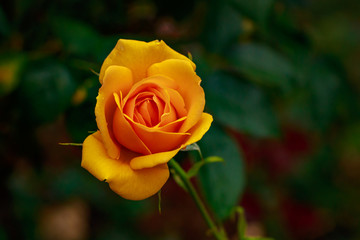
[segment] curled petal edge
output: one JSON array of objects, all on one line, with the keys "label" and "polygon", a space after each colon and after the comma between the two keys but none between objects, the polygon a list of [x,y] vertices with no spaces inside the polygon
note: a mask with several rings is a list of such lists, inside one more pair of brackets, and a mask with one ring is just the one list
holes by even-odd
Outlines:
[{"label": "curled petal edge", "polygon": [[132,169],[129,164],[130,160],[136,156],[136,154],[125,149],[122,152],[120,159],[114,159],[109,157],[102,141],[102,137],[99,131],[86,138],[83,144],[83,156],[81,165],[92,174],[101,181],[105,181],[109,183],[110,188],[119,195],[126,199],[133,200],[142,200],[156,194],[166,182],[169,176],[169,171],[166,164],[157,165],[156,167],[136,170]]},{"label": "curled petal edge", "polygon": [[155,166],[165,164],[179,152],[183,148],[187,146],[200,140],[210,127],[213,120],[213,118],[210,114],[206,113],[202,113],[202,115],[199,121],[189,132],[191,134],[184,144],[183,144],[175,150],[164,152],[147,155],[143,155],[135,157],[130,161],[130,165],[132,169],[136,169],[137,170],[142,169],[151,168]]}]

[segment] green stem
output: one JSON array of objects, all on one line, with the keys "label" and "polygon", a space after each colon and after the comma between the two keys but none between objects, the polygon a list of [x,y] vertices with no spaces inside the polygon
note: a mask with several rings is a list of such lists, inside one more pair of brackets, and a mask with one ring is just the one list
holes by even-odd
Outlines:
[{"label": "green stem", "polygon": [[182,169],[180,165],[173,159],[169,160],[169,164],[179,176],[183,182],[185,187],[188,191],[195,202],[202,215],[211,231],[217,240],[227,240],[227,238],[223,231],[219,230],[210,216],[204,204],[200,198],[193,185],[189,179],[186,172]]}]

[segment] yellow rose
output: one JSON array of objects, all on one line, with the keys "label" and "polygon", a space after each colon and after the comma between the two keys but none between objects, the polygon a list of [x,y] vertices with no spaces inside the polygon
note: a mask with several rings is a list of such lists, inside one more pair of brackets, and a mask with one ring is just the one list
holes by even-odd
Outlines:
[{"label": "yellow rose", "polygon": [[172,158],[183,148],[200,140],[212,123],[212,116],[203,112],[205,103],[204,92],[200,85],[201,79],[195,74],[195,64],[189,59],[173,50],[162,41],[153,41],[148,43],[140,41],[120,39],[117,44],[102,65],[99,78],[102,85],[99,90],[95,112],[97,125],[99,130],[85,139],[83,146],[82,166],[100,180],[108,182],[112,190],[124,198],[132,200],[140,200],[151,196],[158,192],[168,179],[169,173],[167,162]]}]

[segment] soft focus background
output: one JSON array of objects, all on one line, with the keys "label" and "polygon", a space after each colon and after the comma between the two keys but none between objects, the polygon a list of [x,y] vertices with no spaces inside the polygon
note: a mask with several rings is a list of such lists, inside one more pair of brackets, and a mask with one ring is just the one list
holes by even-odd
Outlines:
[{"label": "soft focus background", "polygon": [[[232,213],[233,207],[240,204],[246,209],[249,236],[264,235],[278,240],[337,239],[360,240],[360,2],[355,0],[230,0],[222,1],[114,0],[110,1],[92,0],[2,0],[0,6],[0,239],[43,239],[47,240],[126,239],[210,239],[206,234],[206,226],[190,197],[170,179],[162,191],[162,214],[158,213],[158,196],[139,202],[126,201],[111,191],[106,184],[97,180],[80,166],[82,147],[60,146],[59,142],[81,143],[90,131],[96,130],[94,109],[99,83],[97,77],[91,70],[98,72],[102,62],[120,38],[144,40],[164,39],[169,46],[186,55],[191,54],[206,93],[207,102],[206,111],[213,114],[215,121],[210,131],[199,144],[205,156],[218,155],[226,160],[225,164],[217,163],[203,168],[196,182],[219,221],[224,221],[230,236],[235,239],[235,219]],[[188,153],[182,153],[176,157],[185,168],[190,168],[192,159]]]}]

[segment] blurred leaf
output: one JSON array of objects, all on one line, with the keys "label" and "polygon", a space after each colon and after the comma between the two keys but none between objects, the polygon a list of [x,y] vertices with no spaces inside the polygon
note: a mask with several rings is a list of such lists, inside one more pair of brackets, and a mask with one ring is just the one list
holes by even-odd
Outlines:
[{"label": "blurred leaf", "polygon": [[181,151],[200,151],[200,149],[197,143],[192,143],[194,144],[191,144],[180,150]]},{"label": "blurred leaf", "polygon": [[[337,108],[340,98],[340,91],[343,87],[342,82],[337,73],[325,62],[317,60],[312,60],[309,58],[304,58],[304,62],[299,62],[297,68],[297,80],[300,85],[292,93],[284,103],[287,107],[291,120],[305,127],[319,131],[327,129],[335,117],[339,117],[337,113],[338,109]],[[348,90],[346,94],[350,93]]]},{"label": "blurred leaf", "polygon": [[273,86],[280,87],[285,90],[290,87],[290,80],[294,74],[294,70],[292,64],[283,56],[272,49],[264,45],[252,43],[235,46],[228,55],[231,62],[237,70],[238,70],[251,80],[259,84],[267,86]]},{"label": "blurred leaf", "polygon": [[347,158],[353,158],[357,160],[360,160],[353,156],[360,156],[360,123],[358,122],[355,124],[345,126],[344,130],[341,136],[338,140],[339,141],[338,145],[340,150],[342,150],[347,156],[348,154]]},{"label": "blurred leaf", "polygon": [[[68,199],[76,196],[80,196],[85,197],[91,201],[100,203],[106,201],[108,201],[102,196],[106,195],[107,188],[106,184],[90,177],[88,173],[78,165],[76,166],[68,166],[65,170],[61,171],[57,171],[56,176],[51,175],[45,176],[50,179],[49,184],[49,188],[54,198],[59,199]],[[50,172],[45,173],[50,175]]]},{"label": "blurred leaf", "polygon": [[279,129],[277,120],[268,99],[260,89],[248,83],[240,81],[231,75],[223,72],[217,72],[204,81],[204,88],[206,92],[206,104],[216,120],[223,124],[254,136],[263,137],[275,136],[279,134]]},{"label": "blurred leaf", "polygon": [[9,93],[16,88],[19,82],[21,73],[25,60],[25,58],[23,54],[13,54],[5,55],[5,54],[1,56],[0,61],[0,97],[5,95]]},{"label": "blurred leaf", "polygon": [[54,33],[59,37],[62,42],[64,46],[66,51],[72,54],[83,56],[88,56],[92,54],[97,47],[99,40],[99,35],[96,31],[86,24],[79,21],[68,18],[60,17],[54,17],[52,21],[53,29]]},{"label": "blurred leaf", "polygon": [[236,11],[224,1],[213,1],[214,3],[211,8],[208,14],[207,25],[205,26],[204,39],[205,45],[208,50],[215,52],[220,52],[224,50],[232,44],[237,42],[238,38],[242,31],[242,19],[239,13]]},{"label": "blurred leaf", "polygon": [[313,107],[314,111],[314,122],[318,123],[325,127],[329,124],[334,116],[336,109],[336,104],[338,92],[340,85],[340,81],[341,81],[337,75],[330,67],[320,63],[318,64],[313,64],[311,68],[309,79],[309,86],[312,96],[310,102]]},{"label": "blurred leaf", "polygon": [[192,143],[194,144],[191,144],[187,146],[183,149],[179,150],[182,151],[196,151],[198,152],[200,157],[201,157],[202,160],[203,158],[202,153],[200,148],[197,143]]},{"label": "blurred leaf", "polygon": [[8,35],[10,31],[10,27],[8,21],[4,12],[1,6],[0,7],[0,33],[1,35],[6,36]]},{"label": "blurred leaf", "polygon": [[229,2],[233,4],[234,7],[238,9],[241,13],[247,16],[255,21],[260,23],[263,24],[265,23],[269,15],[269,13],[273,5],[274,0],[254,0],[250,1],[246,0],[229,0]]},{"label": "blurred leaf", "polygon": [[192,178],[192,177],[196,176],[201,168],[202,167],[207,164],[211,163],[220,162],[224,162],[224,159],[220,158],[222,157],[214,156],[209,156],[203,160],[195,163],[187,173],[188,178]]},{"label": "blurred leaf", "polygon": [[312,24],[308,31],[311,38],[315,47],[322,51],[335,54],[340,57],[345,57],[352,53],[359,46],[360,36],[360,32],[358,28],[358,24],[354,24],[348,16],[343,13],[335,13],[322,18]]},{"label": "blurred leaf", "polygon": [[205,196],[212,209],[213,209],[216,216],[222,221],[230,215],[234,207],[238,204],[239,198],[243,191],[245,183],[245,176],[243,163],[243,159],[238,147],[232,139],[220,128],[215,125],[213,125],[207,134],[203,138],[199,144],[205,156],[218,156],[224,159],[224,162],[218,163],[207,164],[202,167],[199,172],[199,178],[204,191]]},{"label": "blurred leaf", "polygon": [[315,206],[324,207],[331,209],[336,209],[338,208],[342,198],[342,192],[335,180],[338,176],[339,166],[337,162],[335,153],[330,146],[324,146],[313,155],[309,161],[298,167],[298,172],[287,181],[295,199],[302,202],[309,203]]},{"label": "blurred leaf", "polygon": [[28,66],[23,78],[21,85],[20,98],[21,96],[22,103],[25,107],[29,118],[37,122],[45,122],[52,121],[65,110],[70,103],[75,87],[73,80],[67,68],[61,64],[49,59],[45,60],[34,62]]}]

